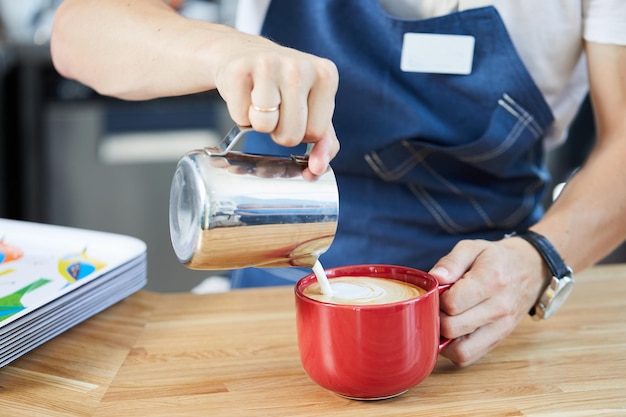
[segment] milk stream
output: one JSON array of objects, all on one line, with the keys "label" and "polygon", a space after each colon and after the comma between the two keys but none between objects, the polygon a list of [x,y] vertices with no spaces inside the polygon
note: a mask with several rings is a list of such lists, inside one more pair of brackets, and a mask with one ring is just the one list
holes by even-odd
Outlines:
[{"label": "milk stream", "polygon": [[321,264],[318,259],[312,268],[315,275],[320,286],[321,292],[326,295],[332,295],[332,290],[330,284]]}]

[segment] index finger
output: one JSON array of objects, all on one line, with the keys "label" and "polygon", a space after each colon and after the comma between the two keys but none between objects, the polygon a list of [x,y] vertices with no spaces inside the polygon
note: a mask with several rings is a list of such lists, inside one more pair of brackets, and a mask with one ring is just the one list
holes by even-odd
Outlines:
[{"label": "index finger", "polygon": [[327,170],[330,162],[336,155],[339,151],[340,145],[335,133],[332,123],[328,128],[326,133],[314,145],[309,155],[308,168],[307,168],[309,172],[316,176],[321,175]]},{"label": "index finger", "polygon": [[431,269],[429,273],[437,278],[440,284],[452,284],[462,277],[465,272],[469,270],[475,260],[486,247],[483,241],[478,241],[462,240],[456,244],[452,250],[446,255],[441,258]]},{"label": "index finger", "polygon": [[335,105],[335,97],[338,86],[338,74],[336,66],[329,60],[320,58],[316,63],[316,70],[315,79],[310,91],[307,102],[308,110],[305,138],[309,141],[315,142],[324,138],[328,131],[328,126],[332,125],[332,121]]}]

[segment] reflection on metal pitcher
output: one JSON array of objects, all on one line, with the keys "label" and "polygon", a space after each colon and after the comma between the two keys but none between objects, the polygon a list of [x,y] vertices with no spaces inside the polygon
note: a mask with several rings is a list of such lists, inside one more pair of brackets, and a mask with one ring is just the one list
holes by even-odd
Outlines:
[{"label": "reflection on metal pitcher", "polygon": [[234,127],[219,147],[188,152],[178,163],[172,184],[170,196],[170,230],[173,247],[178,259],[189,268],[213,270],[249,267],[312,266],[321,254],[329,248],[335,236],[338,216],[338,191],[332,168],[313,181],[303,178],[302,173],[307,166],[307,156],[284,157],[248,154],[231,150],[238,140],[251,130]]}]

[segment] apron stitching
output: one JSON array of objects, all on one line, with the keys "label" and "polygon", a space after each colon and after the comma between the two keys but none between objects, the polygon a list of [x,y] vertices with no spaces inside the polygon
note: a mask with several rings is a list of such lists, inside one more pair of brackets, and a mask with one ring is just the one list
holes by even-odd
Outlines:
[{"label": "apron stitching", "polygon": [[[398,179],[405,175],[412,169],[416,166],[422,163],[424,159],[428,154],[425,149],[418,152],[411,152],[411,157],[407,158],[388,174],[392,176],[394,179]],[[407,148],[411,151],[410,147],[407,145],[407,141],[404,140],[401,142],[403,147]]]},{"label": "apron stitching", "polygon": [[498,104],[503,108],[510,113],[516,118],[520,120],[528,120],[528,130],[534,135],[536,139],[540,138],[543,134],[543,129],[535,121],[534,117],[512,99],[509,95],[505,94],[504,97],[505,100],[498,100]]},{"label": "apron stitching", "polygon": [[450,234],[461,231],[463,228],[452,220],[447,213],[436,202],[423,188],[418,186],[413,183],[409,183],[408,186],[411,191],[431,214],[443,229]]},{"label": "apron stitching", "polygon": [[405,140],[401,142],[405,148],[409,149],[413,157],[411,158],[406,158],[403,162],[393,169],[391,171],[387,168],[377,152],[373,151],[365,155],[364,157],[366,161],[375,172],[385,181],[391,181],[400,178],[417,165],[419,165],[434,150],[424,149],[417,151]]},{"label": "apron stitching", "polygon": [[377,164],[380,163],[382,166],[382,162],[378,156],[375,152],[370,152],[369,154],[365,154],[364,158],[372,170],[374,170],[379,176],[384,177],[384,173],[379,169]]},{"label": "apron stitching", "polygon": [[391,176],[386,174],[386,168],[384,164],[380,158],[375,151],[365,155],[364,158],[370,167],[379,177],[385,181],[389,181],[392,180]]},{"label": "apron stitching", "polygon": [[[528,127],[529,119],[527,118],[517,118],[517,121],[515,125],[511,130],[503,142],[497,147],[485,153],[471,156],[462,157],[458,158],[467,162],[483,162],[501,155],[513,146],[521,135],[524,128]],[[505,107],[504,103],[500,104]]]},{"label": "apron stitching", "polygon": [[[434,177],[453,193],[458,196],[464,195],[458,188],[437,173],[424,159],[435,150],[431,149],[425,149],[417,150],[412,144],[405,140],[401,144],[410,151],[414,158],[408,158],[394,169],[389,172],[379,154],[374,151],[364,157],[373,170],[385,180],[394,180],[404,175],[419,163]],[[472,161],[477,162],[495,157],[507,150],[514,144],[526,127],[538,136],[534,125],[535,121],[531,115],[519,107],[509,96],[505,95],[513,105],[519,109],[520,113],[514,109],[502,100],[497,101],[499,105],[516,117],[517,122],[501,146],[487,153],[470,157],[458,158],[467,162]],[[461,232],[468,230],[454,222],[442,206],[438,204],[434,198],[421,187],[417,188],[416,184],[408,183],[409,187],[440,225],[449,232]],[[516,210],[502,223],[506,226],[517,224],[517,218],[525,214],[524,207],[528,206],[534,190],[541,185],[541,180],[530,185],[526,188],[522,202]],[[489,227],[494,227],[494,223],[478,202],[472,198],[466,199],[474,209]]]},{"label": "apron stitching", "polygon": [[[402,143],[403,147],[409,150],[413,158],[408,159],[414,162],[411,167],[412,168],[417,165],[424,164],[427,157],[431,154],[436,150],[423,147],[418,150],[409,142],[403,139]],[[407,173],[404,171],[403,175]]]},{"label": "apron stitching", "polygon": [[398,178],[394,173],[398,168],[394,170],[389,170],[384,163],[376,151],[372,151],[364,156],[365,159],[368,164],[379,176],[379,177],[385,181],[392,181]]},{"label": "apron stitching", "polygon": [[514,117],[519,119],[521,116],[521,115],[502,99],[499,99],[498,101],[498,105],[502,106],[502,107],[514,116]]},{"label": "apron stitching", "polygon": [[[496,148],[484,153],[477,155],[462,157],[458,159],[468,162],[483,162],[501,155],[513,146],[522,133],[524,128],[528,128],[536,139],[540,138],[541,133],[534,128],[536,124],[533,116],[518,106],[513,102],[511,104],[517,107],[521,114],[506,103],[501,99],[497,101],[499,105],[514,116],[517,120],[514,127],[509,133],[504,141]],[[505,96],[512,100],[506,93]]]},{"label": "apron stitching", "polygon": [[[408,186],[411,191],[431,214],[440,226],[449,233],[467,232],[471,229],[464,227],[453,221],[449,214],[436,201],[424,188],[408,182]],[[525,208],[532,205],[533,191],[541,186],[542,181],[536,181],[525,189],[522,203],[518,207],[510,216],[498,224],[498,227],[512,227],[518,225],[520,220],[527,214]],[[483,214],[486,221],[491,228],[496,226],[489,219],[479,204],[472,200],[469,201],[479,213]]]},{"label": "apron stitching", "polygon": [[[455,195],[459,196],[463,196],[463,192],[437,173],[430,165],[425,162],[426,153],[432,153],[434,150],[426,149],[417,152],[414,147],[406,141],[403,141],[403,145],[411,152],[414,157],[406,160],[401,165],[391,172],[386,172],[385,167],[377,152],[372,152],[369,154],[365,155],[365,159],[372,169],[385,180],[395,179],[398,178],[398,172],[403,175],[403,173],[417,164],[421,164],[434,178],[438,180]],[[428,210],[442,227],[449,232],[461,232],[467,230],[454,222],[443,208],[421,187],[418,188],[414,183],[407,183],[409,188]],[[493,222],[474,198],[467,198],[468,201],[488,226],[493,227]]]},{"label": "apron stitching", "polygon": [[533,197],[534,191],[542,185],[542,180],[538,180],[527,186],[523,193],[524,197],[521,203],[515,211],[507,218],[504,221],[505,226],[514,226],[518,224],[522,217],[526,215],[525,207],[533,205],[531,201]]},{"label": "apron stitching", "polygon": [[[430,165],[425,162],[421,163],[425,169],[436,179],[437,179],[453,193],[458,196],[463,196],[464,193],[444,178],[439,175]],[[475,198],[470,197],[466,197],[467,200],[480,216],[483,220],[487,226],[492,227],[495,225],[488,215],[476,200]]]},{"label": "apron stitching", "polygon": [[[505,93],[503,96],[504,100],[499,100],[499,104],[500,104],[506,109],[519,118],[525,118],[529,119],[529,130],[534,134],[536,139],[541,138],[539,137],[543,136],[544,131],[531,114],[514,100],[512,97]],[[504,101],[512,106],[518,111],[516,112],[511,108],[505,105]],[[522,116],[520,116],[517,112],[522,113]]]}]

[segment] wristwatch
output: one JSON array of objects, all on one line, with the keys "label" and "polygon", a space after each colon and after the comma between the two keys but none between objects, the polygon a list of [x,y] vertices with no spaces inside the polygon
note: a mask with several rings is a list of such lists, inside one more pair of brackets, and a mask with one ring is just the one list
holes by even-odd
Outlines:
[{"label": "wristwatch", "polygon": [[516,236],[524,239],[534,246],[546,263],[552,275],[545,289],[540,296],[536,304],[528,313],[536,320],[547,319],[552,316],[563,303],[572,291],[574,284],[572,269],[568,267],[549,240],[542,235],[530,230],[524,232],[507,234],[506,237],[512,237]]}]

